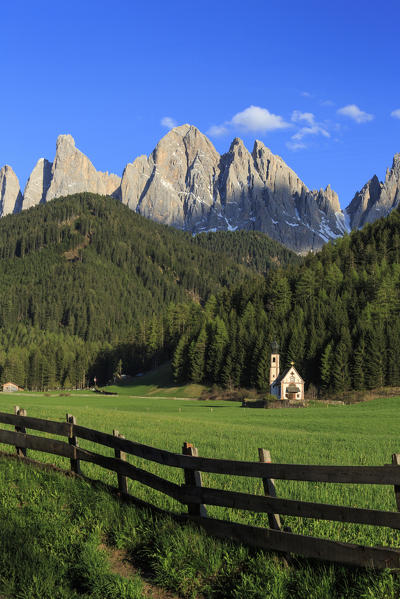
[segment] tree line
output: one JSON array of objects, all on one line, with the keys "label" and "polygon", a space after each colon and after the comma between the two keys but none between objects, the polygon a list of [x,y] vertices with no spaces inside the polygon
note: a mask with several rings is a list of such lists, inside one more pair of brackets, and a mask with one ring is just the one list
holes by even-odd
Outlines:
[{"label": "tree line", "polygon": [[241,237],[225,236],[224,249],[217,252],[219,233],[194,238],[188,233],[155,223],[136,214],[116,200],[91,194],[78,194],[65,198],[60,198],[15,215],[10,215],[0,220],[0,382],[12,381],[29,389],[67,388],[80,387],[92,382],[95,376],[100,383],[106,383],[112,376],[118,363],[122,360],[124,372],[133,373],[158,364],[163,360],[170,358],[183,331],[191,331],[198,319],[197,313],[209,296],[230,285],[262,278],[260,272],[268,269],[271,264],[281,264],[298,260],[294,254],[276,242],[250,233]]},{"label": "tree line", "polygon": [[324,246],[318,254],[308,256],[299,264],[293,263],[285,268],[269,270],[264,280],[224,289],[208,301],[201,313],[195,331],[181,335],[174,355],[173,366],[176,379],[230,386],[249,386],[268,390],[269,363],[272,342],[278,342],[283,359],[283,366],[288,366],[292,360],[305,380],[325,392],[388,386],[400,386],[400,318],[400,213],[396,210],[388,217]]},{"label": "tree line", "polygon": [[271,342],[278,342],[285,367],[293,360],[305,380],[323,391],[370,388],[385,385],[400,385],[399,361],[400,217],[399,212],[324,246],[318,254],[300,258],[260,233],[239,231],[192,235],[153,222],[135,214],[116,200],[89,194],[76,194],[0,220],[0,382],[11,380],[29,389],[74,388],[92,384],[95,376],[100,384],[107,382],[119,368],[130,374],[156,366],[170,358],[176,380],[219,384],[226,387],[247,386],[267,390]]}]

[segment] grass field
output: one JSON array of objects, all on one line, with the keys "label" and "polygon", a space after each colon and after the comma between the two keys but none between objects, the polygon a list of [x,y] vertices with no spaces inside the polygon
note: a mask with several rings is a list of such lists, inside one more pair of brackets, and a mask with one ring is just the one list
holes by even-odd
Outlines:
[{"label": "grass field", "polygon": [[[75,415],[79,424],[109,432],[115,427],[129,439],[179,452],[184,441],[193,442],[203,456],[257,461],[258,447],[269,449],[275,462],[314,464],[380,465],[390,462],[392,452],[400,452],[400,434],[397,415],[400,410],[400,398],[388,398],[347,406],[317,406],[304,409],[261,410],[241,408],[238,403],[159,399],[149,396],[149,387],[143,379],[138,386],[121,388],[118,397],[97,395],[87,392],[66,397],[59,394],[0,394],[0,410],[11,412],[16,403],[27,409],[28,415],[64,421],[66,411]],[[168,536],[163,537],[163,549],[154,549],[153,559],[157,581],[187,596],[196,597],[199,592],[208,597],[266,597],[365,598],[396,598],[400,596],[400,585],[396,574],[385,573],[373,574],[341,567],[300,562],[296,568],[284,568],[271,556],[227,544],[207,541],[199,532],[176,532],[183,548],[192,539],[195,549],[184,558],[170,527]],[[276,481],[278,495],[290,498],[381,509],[396,510],[393,488],[388,487],[302,483],[287,481]],[[357,543],[400,547],[400,534],[388,529],[287,517],[283,522],[297,532]],[[204,485],[262,494],[261,480],[204,474]],[[172,500],[137,483],[129,482],[130,492],[140,498],[172,511],[181,511],[181,506]],[[218,508],[209,508],[209,515],[267,527],[267,516]],[[175,482],[183,482],[182,471],[129,458],[132,463],[142,466]],[[82,467],[85,474],[115,485],[115,476],[85,462]],[[237,570],[228,594],[220,588],[232,559]],[[52,461],[63,467],[68,467],[67,461],[30,451],[31,458]],[[111,455],[111,450],[82,441],[81,446]],[[188,584],[189,572],[194,577],[195,583]],[[135,551],[130,541],[130,551]]]},{"label": "grass field", "polygon": [[105,387],[105,391],[116,393],[119,395],[135,397],[152,397],[175,398],[198,398],[206,387],[199,384],[190,384],[177,386],[173,378],[171,367],[169,361],[156,369],[146,373],[142,376],[135,377],[134,381],[127,384],[113,385]]}]

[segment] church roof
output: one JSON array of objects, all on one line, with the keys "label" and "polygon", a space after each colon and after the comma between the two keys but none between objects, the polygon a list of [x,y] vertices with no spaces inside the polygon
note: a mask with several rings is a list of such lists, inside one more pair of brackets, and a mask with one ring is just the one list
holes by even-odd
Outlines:
[{"label": "church roof", "polygon": [[304,383],[304,381],[297,371],[293,365],[292,365],[279,375],[272,384],[272,386],[274,386],[280,384],[283,379],[287,376],[292,369],[293,369],[302,382]]}]

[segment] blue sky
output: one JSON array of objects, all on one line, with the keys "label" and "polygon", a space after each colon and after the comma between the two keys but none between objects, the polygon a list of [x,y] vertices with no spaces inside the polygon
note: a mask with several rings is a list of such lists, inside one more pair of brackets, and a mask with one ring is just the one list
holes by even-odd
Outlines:
[{"label": "blue sky", "polygon": [[337,191],[343,208],[374,173],[382,180],[395,152],[400,152],[400,112],[399,41],[400,3],[396,0],[383,0],[378,3],[355,0],[330,3],[313,0],[190,1],[82,0],[78,1],[16,0],[1,6],[0,166],[6,163],[14,168],[23,186],[38,157],[54,158],[56,135],[71,132],[78,146],[98,168],[121,174],[125,164],[141,154],[148,154],[172,124],[192,123],[209,136],[220,153],[227,151],[234,136],[241,136],[250,150],[257,137],[285,160],[311,189],[329,184]]}]

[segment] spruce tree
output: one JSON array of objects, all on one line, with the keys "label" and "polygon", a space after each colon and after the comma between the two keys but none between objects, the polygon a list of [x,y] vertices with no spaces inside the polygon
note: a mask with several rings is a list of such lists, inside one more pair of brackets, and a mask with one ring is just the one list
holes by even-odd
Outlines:
[{"label": "spruce tree", "polygon": [[323,390],[328,390],[331,385],[333,365],[333,351],[332,342],[329,342],[325,348],[322,354],[321,360],[320,375]]},{"label": "spruce tree", "polygon": [[192,382],[199,383],[203,381],[205,372],[205,355],[207,340],[207,335],[206,328],[204,324],[196,340],[192,341],[189,348],[189,377]]},{"label": "spruce tree", "polygon": [[337,391],[344,391],[349,387],[350,383],[349,377],[348,354],[346,345],[344,341],[340,341],[336,346],[334,351],[332,367],[331,378],[334,390]]},{"label": "spruce tree", "polygon": [[365,367],[365,381],[367,388],[371,389],[375,387],[380,387],[384,385],[385,379],[385,366],[386,368],[384,340],[383,333],[380,323],[376,323],[376,328],[369,330],[366,335],[365,340],[366,350]]},{"label": "spruce tree", "polygon": [[175,350],[172,363],[173,373],[175,381],[180,382],[186,381],[188,366],[187,361],[188,352],[187,349],[188,344],[188,340],[186,336],[182,335],[179,341]]},{"label": "spruce tree", "polygon": [[363,338],[361,338],[358,344],[354,353],[353,359],[352,370],[352,376],[353,388],[359,390],[365,388],[365,343]]}]

